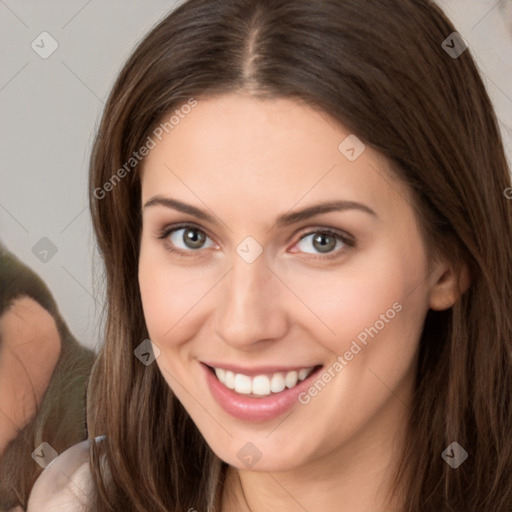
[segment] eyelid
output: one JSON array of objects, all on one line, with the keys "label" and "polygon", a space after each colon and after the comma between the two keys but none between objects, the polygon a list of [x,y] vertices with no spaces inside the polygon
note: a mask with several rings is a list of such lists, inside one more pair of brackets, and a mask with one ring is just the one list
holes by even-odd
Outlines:
[{"label": "eyelid", "polygon": [[164,238],[174,231],[181,229],[188,228],[192,228],[204,232],[207,236],[213,240],[213,237],[209,235],[209,230],[193,222],[185,221],[187,222],[183,222],[175,224],[169,224],[157,230],[159,237]]},{"label": "eyelid", "polygon": [[306,228],[302,228],[298,232],[304,230],[302,234],[299,235],[301,239],[306,236],[316,233],[328,233],[341,238],[346,241],[355,243],[355,239],[352,235],[345,231],[340,229],[325,226],[317,225],[313,225],[315,226],[310,226]]}]

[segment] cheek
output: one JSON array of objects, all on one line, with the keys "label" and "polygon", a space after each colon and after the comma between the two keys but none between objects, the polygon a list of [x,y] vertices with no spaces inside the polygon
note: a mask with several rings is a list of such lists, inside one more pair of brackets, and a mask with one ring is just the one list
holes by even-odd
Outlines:
[{"label": "cheek", "polygon": [[311,274],[303,273],[294,281],[293,287],[315,315],[308,314],[310,328],[313,338],[319,340],[333,354],[339,355],[351,349],[355,340],[363,349],[375,338],[387,338],[389,344],[399,344],[409,340],[412,332],[417,333],[422,324],[422,320],[427,309],[420,284],[424,278],[424,259],[419,246],[417,251],[404,255],[400,249],[391,246],[384,250],[369,252],[365,258],[360,258],[337,271],[315,277]]},{"label": "cheek", "polygon": [[[151,341],[153,341],[160,347],[160,341],[162,337],[162,332],[169,329],[172,325],[172,318],[169,318],[169,313],[174,311],[172,300],[172,294],[166,293],[166,290],[172,289],[166,279],[166,273],[162,271],[162,261],[159,261],[158,251],[151,246],[151,242],[147,240],[147,236],[143,234],[139,259],[138,280],[145,321]],[[166,328],[164,324],[168,324]]]},{"label": "cheek", "polygon": [[139,262],[138,280],[145,320],[149,336],[160,348],[169,347],[176,340],[185,340],[190,334],[184,331],[189,323],[187,315],[204,296],[211,287],[208,283],[204,274],[192,266],[170,264],[168,255],[164,249],[144,245],[142,244]]}]

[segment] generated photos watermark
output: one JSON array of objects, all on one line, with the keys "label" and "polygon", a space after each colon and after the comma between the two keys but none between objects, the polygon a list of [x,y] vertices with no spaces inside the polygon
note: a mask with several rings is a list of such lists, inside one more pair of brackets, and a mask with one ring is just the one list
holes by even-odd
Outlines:
[{"label": "generated photos watermark", "polygon": [[396,314],[403,310],[403,305],[396,301],[386,312],[380,315],[379,319],[371,326],[366,328],[357,335],[357,341],[353,340],[348,350],[342,355],[338,355],[336,359],[330,366],[323,370],[316,380],[307,390],[300,393],[297,400],[302,404],[306,405],[324,389],[328,383],[332,381],[349,363],[354,357],[358,354],[368,345],[369,337],[373,339],[391,320],[395,318]]},{"label": "generated photos watermark", "polygon": [[131,173],[136,166],[142,161],[157,144],[157,140],[161,141],[164,135],[170,133],[191,111],[198,104],[197,100],[193,98],[189,98],[187,102],[178,109],[176,109],[170,117],[159,125],[153,130],[152,135],[148,136],[144,144],[140,147],[138,151],[134,151],[131,156],[101,187],[97,187],[93,192],[94,197],[99,200],[105,198],[108,193],[112,191],[121,180]]}]

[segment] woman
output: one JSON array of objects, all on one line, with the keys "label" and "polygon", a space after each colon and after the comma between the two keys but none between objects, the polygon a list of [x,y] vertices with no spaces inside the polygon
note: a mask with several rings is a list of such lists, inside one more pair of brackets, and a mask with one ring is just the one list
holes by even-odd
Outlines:
[{"label": "woman", "polygon": [[[109,306],[105,342],[93,372],[88,398],[89,439],[105,435],[102,441],[82,444],[58,459],[36,485],[28,510],[45,510],[60,503],[63,510],[332,511],[510,511],[512,506],[511,375],[512,207],[504,192],[512,186],[494,113],[468,48],[439,8],[425,0],[293,0],[188,0],[149,32],[125,65],[107,103],[91,160],[90,193],[94,228],[106,268]],[[74,484],[57,483],[58,473],[68,475]]]}]

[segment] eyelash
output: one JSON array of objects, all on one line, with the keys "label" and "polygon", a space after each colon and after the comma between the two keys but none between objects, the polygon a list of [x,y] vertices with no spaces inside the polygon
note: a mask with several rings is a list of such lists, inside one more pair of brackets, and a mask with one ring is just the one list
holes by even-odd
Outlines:
[{"label": "eyelash", "polygon": [[[347,235],[329,228],[319,228],[306,232],[300,236],[298,243],[304,238],[314,234],[321,234],[331,236],[340,241],[344,244],[344,247],[334,252],[316,256],[309,253],[307,257],[314,260],[333,260],[341,257],[351,249],[355,247],[355,241],[347,236]],[[188,229],[199,231],[203,233],[211,239],[205,231],[198,226],[190,223],[186,223],[172,226],[167,226],[160,231],[157,236],[158,240],[163,240],[164,246],[166,250],[180,257],[186,258],[192,256],[187,253],[192,253],[200,251],[201,249],[185,251],[172,247],[165,239],[175,231],[183,229]]]}]

